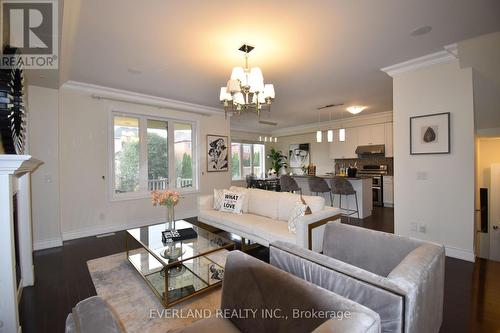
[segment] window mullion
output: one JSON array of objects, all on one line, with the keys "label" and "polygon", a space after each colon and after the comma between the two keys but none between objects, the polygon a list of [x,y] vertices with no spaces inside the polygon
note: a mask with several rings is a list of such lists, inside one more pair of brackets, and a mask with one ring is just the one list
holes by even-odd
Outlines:
[{"label": "window mullion", "polygon": [[174,125],[174,121],[169,120],[167,123],[168,133],[167,131],[168,142],[167,146],[168,166],[168,170],[169,188],[176,188],[176,168],[175,153],[174,130],[175,132]]},{"label": "window mullion", "polygon": [[139,162],[140,164],[139,173],[140,191],[148,191],[148,174],[147,141],[147,119],[144,117],[140,117],[139,126],[139,144],[140,150],[139,152],[140,156]]}]

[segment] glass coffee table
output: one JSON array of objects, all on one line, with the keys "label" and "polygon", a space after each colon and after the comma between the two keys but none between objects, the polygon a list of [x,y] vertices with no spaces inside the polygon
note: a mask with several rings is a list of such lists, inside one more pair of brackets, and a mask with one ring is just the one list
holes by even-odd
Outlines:
[{"label": "glass coffee table", "polygon": [[[126,230],[126,247],[127,259],[143,278],[160,300],[165,307],[169,307],[201,293],[222,285],[226,250],[234,249],[235,243],[183,220],[179,220],[174,223],[176,229],[192,228],[197,232],[195,238],[169,243],[162,243],[162,232],[167,228],[165,223]],[[130,249],[130,244],[134,241],[138,242],[141,246],[136,249]]]}]

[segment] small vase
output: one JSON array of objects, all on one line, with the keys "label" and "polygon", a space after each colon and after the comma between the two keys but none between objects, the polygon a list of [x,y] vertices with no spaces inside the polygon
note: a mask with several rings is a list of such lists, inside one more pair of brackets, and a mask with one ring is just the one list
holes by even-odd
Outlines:
[{"label": "small vase", "polygon": [[174,206],[172,205],[167,205],[167,215],[166,226],[166,230],[171,230],[175,229],[175,225],[174,210]]}]

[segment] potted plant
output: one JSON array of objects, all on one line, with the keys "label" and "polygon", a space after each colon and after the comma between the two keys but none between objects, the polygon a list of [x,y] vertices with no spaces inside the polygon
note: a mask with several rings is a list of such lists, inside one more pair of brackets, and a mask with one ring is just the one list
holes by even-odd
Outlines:
[{"label": "potted plant", "polygon": [[268,154],[267,158],[271,159],[271,163],[272,169],[274,169],[277,175],[278,174],[279,174],[281,169],[287,167],[287,163],[286,162],[287,156],[283,155],[282,152],[272,148],[270,152],[270,154]]}]

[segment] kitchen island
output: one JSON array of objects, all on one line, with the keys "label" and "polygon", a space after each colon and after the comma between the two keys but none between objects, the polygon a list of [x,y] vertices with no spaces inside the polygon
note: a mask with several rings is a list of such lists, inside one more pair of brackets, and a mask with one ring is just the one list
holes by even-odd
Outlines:
[{"label": "kitchen island", "polygon": [[[372,178],[370,177],[345,177],[352,185],[357,194],[359,213],[359,218],[365,218],[372,215],[373,205]],[[296,181],[299,187],[301,188],[304,195],[316,195],[316,193],[311,193],[308,183],[308,178],[311,176],[305,175],[294,175],[293,177]],[[342,195],[342,208],[356,209],[355,195],[346,196]],[[324,178],[329,186],[331,186],[332,175],[318,175],[318,177]],[[326,201],[325,204],[330,204],[330,197],[329,193],[319,193],[319,195],[324,197]],[[334,206],[339,207],[339,195],[334,195]],[[357,214],[353,214],[352,217],[357,217]]]}]

